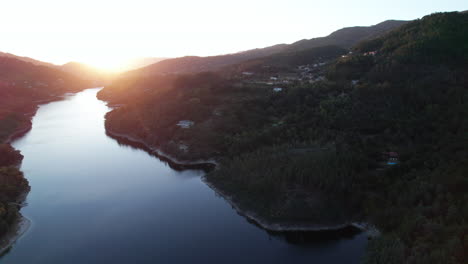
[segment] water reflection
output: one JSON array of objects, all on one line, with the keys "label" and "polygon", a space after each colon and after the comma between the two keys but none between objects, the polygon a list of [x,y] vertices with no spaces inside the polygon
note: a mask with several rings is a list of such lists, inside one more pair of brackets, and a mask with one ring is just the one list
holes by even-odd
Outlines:
[{"label": "water reflection", "polygon": [[267,231],[268,234],[276,238],[283,240],[288,243],[296,245],[314,245],[346,239],[351,240],[358,235],[362,234],[362,231],[352,226],[348,226],[341,229],[336,230],[316,231],[293,231],[279,232]]}]

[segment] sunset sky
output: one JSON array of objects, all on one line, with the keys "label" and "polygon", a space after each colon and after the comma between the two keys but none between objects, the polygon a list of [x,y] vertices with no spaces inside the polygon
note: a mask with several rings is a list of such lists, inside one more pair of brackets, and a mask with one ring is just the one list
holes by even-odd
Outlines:
[{"label": "sunset sky", "polygon": [[137,57],[174,57],[188,55],[198,55],[202,56],[229,53],[281,43],[289,43],[302,39],[327,35],[337,29],[348,26],[363,26],[372,25],[388,19],[411,20],[438,11],[459,11],[468,9],[465,0],[426,1],[422,0],[364,1],[347,1],[329,0],[325,1],[297,0],[280,1],[272,0],[240,0],[232,1],[210,0],[187,1],[175,0],[170,1],[120,0],[105,1],[91,0],[70,1],[56,0],[17,0],[2,2],[0,21],[0,51],[26,56],[58,64],[74,61],[86,62],[100,67],[110,67],[126,59]]}]

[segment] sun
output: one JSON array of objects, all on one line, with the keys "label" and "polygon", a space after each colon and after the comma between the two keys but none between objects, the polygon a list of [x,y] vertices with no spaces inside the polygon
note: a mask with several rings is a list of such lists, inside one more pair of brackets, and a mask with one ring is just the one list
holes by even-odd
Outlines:
[{"label": "sun", "polygon": [[110,72],[115,72],[125,67],[125,63],[126,59],[117,57],[115,56],[104,56],[100,55],[102,56],[93,56],[93,57],[86,60],[85,63],[99,70]]}]

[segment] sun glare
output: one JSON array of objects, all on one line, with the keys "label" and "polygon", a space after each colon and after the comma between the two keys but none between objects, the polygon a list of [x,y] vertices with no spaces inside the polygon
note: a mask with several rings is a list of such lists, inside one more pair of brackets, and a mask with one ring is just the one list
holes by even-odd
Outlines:
[{"label": "sun glare", "polygon": [[95,56],[84,61],[84,64],[85,63],[93,67],[103,71],[114,72],[119,71],[127,66],[126,59],[114,56]]}]

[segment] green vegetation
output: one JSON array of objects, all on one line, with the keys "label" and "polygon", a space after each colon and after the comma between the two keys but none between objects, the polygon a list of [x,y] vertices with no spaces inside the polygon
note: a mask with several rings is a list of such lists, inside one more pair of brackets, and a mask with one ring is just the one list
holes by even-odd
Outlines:
[{"label": "green vegetation", "polygon": [[[357,220],[370,222],[378,227],[383,234],[370,242],[366,263],[467,263],[468,241],[468,160],[468,78],[468,14],[455,12],[435,14],[407,24],[379,38],[360,43],[353,50],[353,54],[338,58],[329,66],[325,81],[311,83],[298,80],[285,85],[282,92],[273,92],[271,86],[255,82],[256,75],[247,79],[231,68],[219,74],[208,73],[186,76],[128,76],[116,85],[105,88],[99,96],[113,104],[125,104],[107,115],[106,128],[110,131],[129,135],[161,148],[168,153],[183,160],[216,157],[221,167],[207,175],[207,180],[229,195],[244,209],[253,210],[270,221],[289,222],[337,223]],[[382,152],[398,152],[401,164],[394,166],[382,166]],[[190,120],[196,122],[189,129],[176,126],[179,120]],[[291,63],[282,65],[288,73],[296,71],[293,60],[282,60]],[[300,61],[305,64],[318,63],[314,56],[310,61]],[[247,65],[237,65],[242,71]],[[285,73],[277,72],[280,77]]]},{"label": "green vegetation", "polygon": [[28,192],[30,188],[27,181],[23,176],[22,172],[13,165],[18,165],[22,159],[22,155],[17,151],[13,149],[10,145],[4,144],[0,144],[0,236],[4,235],[9,230],[12,225],[16,224],[19,218],[19,211],[20,207],[17,203],[21,202],[22,197]]}]

